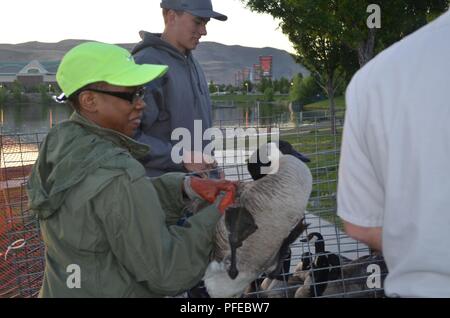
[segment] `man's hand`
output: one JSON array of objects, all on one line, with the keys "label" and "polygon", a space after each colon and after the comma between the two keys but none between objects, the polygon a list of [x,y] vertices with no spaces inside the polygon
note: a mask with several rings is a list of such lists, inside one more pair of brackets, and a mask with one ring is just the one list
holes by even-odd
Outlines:
[{"label": "man's hand", "polygon": [[233,204],[235,200],[235,195],[237,190],[238,182],[227,181],[223,179],[219,180],[211,179],[205,179],[194,177],[190,177],[185,181],[189,182],[185,183],[185,191],[191,197],[190,191],[194,191],[197,196],[206,201],[210,203],[214,203],[219,195],[224,192],[224,195],[219,204],[218,208],[221,214],[225,213],[226,208]]}]

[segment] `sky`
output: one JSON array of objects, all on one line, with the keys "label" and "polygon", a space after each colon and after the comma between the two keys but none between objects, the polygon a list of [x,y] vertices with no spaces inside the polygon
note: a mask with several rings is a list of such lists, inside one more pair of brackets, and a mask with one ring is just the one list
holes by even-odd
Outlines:
[{"label": "sky", "polygon": [[[1,5],[0,34],[0,43],[16,44],[30,41],[51,42],[56,42],[66,39],[83,39],[100,41],[112,43],[135,43],[139,41],[138,30],[144,30],[154,32],[161,32],[164,26],[160,6],[160,0],[17,0],[7,1],[3,0]],[[269,15],[252,12],[248,9],[238,0],[213,0],[214,10],[228,16],[228,20],[224,22],[212,19],[208,25],[208,35],[201,41],[211,41],[231,45],[239,45],[251,47],[272,47],[292,52],[294,51],[287,37],[283,34],[278,26],[279,22],[275,20]]]}]

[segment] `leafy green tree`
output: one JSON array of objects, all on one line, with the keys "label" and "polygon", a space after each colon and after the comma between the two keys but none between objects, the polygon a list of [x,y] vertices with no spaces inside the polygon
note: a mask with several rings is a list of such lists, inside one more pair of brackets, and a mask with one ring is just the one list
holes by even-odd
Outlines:
[{"label": "leafy green tree", "polygon": [[274,101],[274,89],[271,87],[267,87],[265,91],[264,90],[264,95],[263,97],[264,101],[270,102]]},{"label": "leafy green tree", "polygon": [[208,87],[209,87],[209,92],[210,94],[215,93],[218,91],[217,85],[211,80]]},{"label": "leafy green tree", "polygon": [[24,93],[24,89],[21,83],[17,81],[14,81],[11,86],[11,91],[13,98],[14,101],[18,102],[22,102],[25,100]]},{"label": "leafy green tree", "polygon": [[45,84],[41,84],[37,86],[37,89],[40,95],[41,99],[41,103],[46,104],[50,104],[51,100],[52,100],[50,96],[49,89],[49,87]]},{"label": "leafy green tree", "polygon": [[335,92],[337,88],[342,85],[346,78],[345,74],[347,70],[343,66],[342,61],[351,54],[350,49],[344,45],[342,39],[341,24],[336,13],[337,9],[337,0],[242,0],[249,8],[258,12],[268,13],[281,20],[280,25],[283,33],[287,34],[297,53],[296,59],[310,70],[322,88],[326,93],[330,102],[331,132],[336,133],[335,116]]},{"label": "leafy green tree", "polygon": [[279,81],[279,92],[282,94],[288,94],[290,90],[291,86],[291,81],[290,81],[286,78],[285,77],[281,77]]},{"label": "leafy green tree", "polygon": [[266,92],[265,91],[268,87],[273,88],[273,82],[269,78],[263,77],[257,86],[257,90],[262,93]]},{"label": "leafy green tree", "polygon": [[276,79],[273,82],[273,88],[274,92],[280,92],[280,81]]},{"label": "leafy green tree", "polygon": [[320,86],[319,86],[314,78],[310,76],[304,79],[300,74],[294,77],[292,88],[290,92],[289,99],[292,102],[297,102],[301,104],[301,105],[305,105],[316,101],[321,94],[322,90]]},{"label": "leafy green tree", "polygon": [[236,90],[236,88],[232,85],[230,84],[226,86],[224,90],[229,93],[232,94],[234,94]]},{"label": "leafy green tree", "polygon": [[244,81],[241,88],[242,92],[247,93],[252,91],[253,89],[253,83],[251,81],[245,80],[247,81]]},{"label": "leafy green tree", "polygon": [[6,102],[7,96],[7,92],[6,88],[1,85],[0,88],[0,104],[4,104]]},{"label": "leafy green tree", "polygon": [[268,13],[274,17],[281,20],[280,25],[283,32],[288,36],[296,51],[296,60],[307,67],[329,98],[331,119],[331,129],[335,133],[335,104],[334,99],[336,92],[341,91],[358,67],[364,65],[377,52],[413,31],[433,17],[439,12],[443,12],[448,6],[448,0],[378,0],[381,8],[381,29],[369,28],[367,22],[370,14],[367,10],[372,1],[364,0],[240,0],[252,10],[261,13]]},{"label": "leafy green tree", "polygon": [[289,92],[289,101],[294,102],[298,101],[299,99],[299,94],[303,80],[303,75],[300,73],[293,77],[292,82],[291,88]]},{"label": "leafy green tree", "polygon": [[376,3],[380,9],[378,18],[380,23],[379,28],[368,28],[368,19],[370,23],[372,16],[376,18],[377,9],[373,7],[373,0],[345,0],[340,2],[336,12],[342,24],[341,29],[344,43],[357,52],[360,68],[364,65],[378,53],[394,43],[418,29],[432,20],[448,9],[449,4],[449,0],[378,0]]}]

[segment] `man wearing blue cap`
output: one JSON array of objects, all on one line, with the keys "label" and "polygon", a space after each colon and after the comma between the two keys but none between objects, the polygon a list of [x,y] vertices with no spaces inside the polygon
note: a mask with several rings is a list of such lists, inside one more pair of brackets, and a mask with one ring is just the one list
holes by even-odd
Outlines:
[{"label": "man wearing blue cap", "polygon": [[[140,31],[142,41],[132,50],[137,63],[164,64],[169,66],[169,71],[165,76],[147,85],[146,105],[143,119],[135,137],[140,142],[150,145],[152,152],[141,161],[146,168],[147,176],[158,176],[169,171],[198,171],[214,167],[203,163],[194,164],[189,162],[177,163],[172,160],[171,154],[173,146],[177,141],[171,141],[172,131],[177,128],[186,128],[191,134],[191,145],[194,145],[194,120],[200,120],[202,124],[201,134],[212,125],[212,112],[208,86],[202,69],[191,53],[197,46],[201,37],[207,35],[206,26],[211,18],[224,21],[228,18],[224,15],[213,11],[211,0],[162,0],[161,6],[166,27],[161,35]],[[202,147],[206,146],[208,142],[204,141]],[[183,153],[183,157],[188,158],[187,153]],[[204,149],[194,149],[198,152]]]}]

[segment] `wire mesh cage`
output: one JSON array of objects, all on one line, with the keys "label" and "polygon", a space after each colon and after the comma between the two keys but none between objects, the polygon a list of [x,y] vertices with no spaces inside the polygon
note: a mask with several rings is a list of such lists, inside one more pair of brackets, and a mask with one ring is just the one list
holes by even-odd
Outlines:
[{"label": "wire mesh cage", "polygon": [[[265,273],[247,288],[242,297],[383,297],[383,284],[387,269],[382,256],[371,252],[368,247],[351,239],[343,232],[342,223],[336,214],[336,196],[339,155],[344,113],[337,113],[334,121],[326,114],[293,113],[261,116],[258,111],[250,116],[216,121],[214,125],[226,136],[221,140],[215,138],[214,143],[221,143],[214,154],[227,179],[245,182],[252,181],[246,166],[246,161],[260,141],[270,141],[276,138],[289,142],[297,150],[311,159],[308,164],[313,177],[313,188],[305,216],[305,223],[309,224],[307,230],[290,247],[290,256],[283,260],[282,273],[274,277]],[[44,247],[40,236],[39,225],[36,219],[29,210],[26,193],[26,182],[38,154],[39,145],[45,137],[45,133],[33,134],[0,134],[1,155],[0,181],[0,297],[34,297],[38,294],[42,281],[44,266]],[[244,135],[227,135],[227,129],[234,129],[238,127]],[[256,139],[253,145],[251,139]]]},{"label": "wire mesh cage", "polygon": [[[251,124],[246,120],[240,121],[247,128],[256,128],[269,136],[268,141],[275,138],[289,142],[298,151],[306,155],[312,161],[308,164],[313,177],[313,187],[305,216],[305,222],[308,226],[306,231],[290,247],[290,255],[282,262],[282,273],[275,276],[265,273],[248,287],[242,296],[262,298],[321,297],[384,297],[383,284],[388,271],[383,257],[363,244],[352,239],[344,233],[342,222],[338,216],[336,203],[338,168],[344,116],[344,112],[338,112],[334,120],[327,114],[310,116],[306,113],[289,114],[290,118],[283,118],[286,114],[266,119],[262,118]],[[252,180],[248,172],[245,162],[253,151],[248,141],[245,147],[240,149],[237,142],[234,151],[227,146],[223,152],[217,154],[227,178],[246,182]],[[224,130],[230,125],[227,121],[221,121],[215,124]],[[248,134],[240,137],[245,139],[262,137],[260,133],[256,136]],[[232,160],[227,160],[227,156],[232,156]],[[226,164],[233,161],[238,164]]]},{"label": "wire mesh cage", "polygon": [[38,148],[45,134],[22,135],[18,134],[1,134],[0,139],[0,185],[0,297],[34,297],[39,292],[44,266],[44,247],[41,239],[37,220],[31,213],[28,207],[26,188],[27,179],[38,154]]}]

